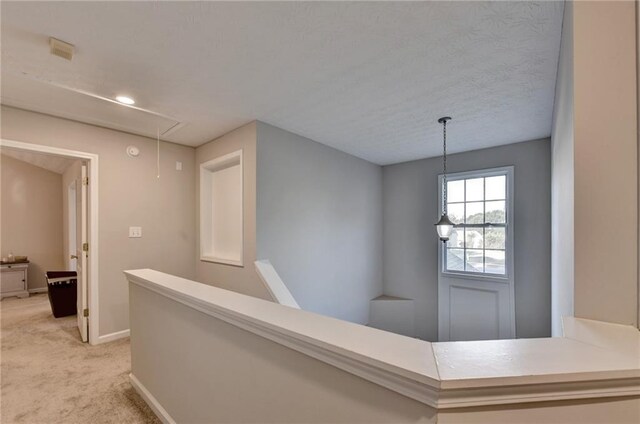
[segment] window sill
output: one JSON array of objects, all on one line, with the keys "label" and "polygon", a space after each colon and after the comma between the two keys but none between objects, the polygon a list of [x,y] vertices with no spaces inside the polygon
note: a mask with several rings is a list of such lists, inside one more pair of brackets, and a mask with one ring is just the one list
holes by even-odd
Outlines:
[{"label": "window sill", "polygon": [[510,280],[509,275],[502,276],[493,274],[474,273],[443,271],[440,272],[441,277],[448,278],[459,278],[473,280],[490,281],[502,283],[509,284]]},{"label": "window sill", "polygon": [[222,264],[235,266],[239,267],[243,267],[243,260],[228,259],[216,257],[205,256],[201,256],[200,259],[201,262],[209,262]]}]

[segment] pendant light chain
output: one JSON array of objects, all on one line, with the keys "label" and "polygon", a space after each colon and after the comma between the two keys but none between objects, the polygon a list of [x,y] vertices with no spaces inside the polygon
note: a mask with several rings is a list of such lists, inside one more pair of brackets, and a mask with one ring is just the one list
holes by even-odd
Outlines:
[{"label": "pendant light chain", "polygon": [[446,132],[446,127],[448,121],[444,120],[443,125],[443,180],[444,184],[443,189],[443,211],[446,216],[447,213],[447,172],[447,155]]},{"label": "pendant light chain", "polygon": [[447,158],[446,129],[447,121],[451,120],[451,117],[447,116],[438,119],[438,123],[443,124],[443,175],[442,179],[443,185],[441,188],[442,198],[442,215],[437,223],[435,224],[440,241],[446,243],[448,240],[455,226],[448,217],[447,210],[448,195],[447,166]]}]

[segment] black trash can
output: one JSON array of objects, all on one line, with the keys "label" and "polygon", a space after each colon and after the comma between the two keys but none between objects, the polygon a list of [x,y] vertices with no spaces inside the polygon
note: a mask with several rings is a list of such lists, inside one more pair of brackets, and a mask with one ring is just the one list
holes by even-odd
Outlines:
[{"label": "black trash can", "polygon": [[77,314],[77,273],[74,271],[46,271],[48,291],[48,296],[54,318],[58,318]]}]

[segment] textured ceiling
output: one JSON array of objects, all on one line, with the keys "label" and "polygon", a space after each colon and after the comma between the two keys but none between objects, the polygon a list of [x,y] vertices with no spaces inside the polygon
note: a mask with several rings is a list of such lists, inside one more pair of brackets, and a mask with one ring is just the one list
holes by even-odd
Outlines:
[{"label": "textured ceiling", "polygon": [[[170,141],[197,146],[256,118],[379,164],[389,164],[441,154],[441,129],[435,120],[444,114],[455,117],[450,127],[450,151],[459,152],[549,136],[562,20],[563,2],[121,2],[1,2],[2,73],[24,73],[68,87],[111,98],[123,92],[137,99],[136,106],[175,118],[185,124],[164,138]],[[72,63],[48,54],[49,35],[77,45]]]},{"label": "textured ceiling", "polygon": [[15,149],[2,147],[0,153],[13,158],[50,171],[59,174],[63,174],[66,169],[73,164],[75,160],[65,157],[60,156]]}]

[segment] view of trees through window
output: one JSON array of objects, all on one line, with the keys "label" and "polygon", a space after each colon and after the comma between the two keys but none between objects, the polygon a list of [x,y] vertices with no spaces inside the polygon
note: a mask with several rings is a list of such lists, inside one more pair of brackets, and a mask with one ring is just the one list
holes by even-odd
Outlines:
[{"label": "view of trees through window", "polygon": [[507,176],[506,174],[462,179],[455,179],[447,182],[447,208],[449,217],[456,226],[446,245],[444,262],[446,271],[495,274],[506,275],[506,246],[507,216],[506,212],[507,204]]}]

